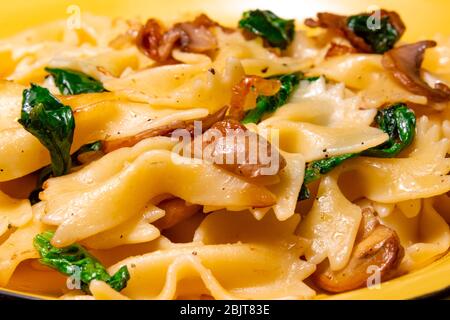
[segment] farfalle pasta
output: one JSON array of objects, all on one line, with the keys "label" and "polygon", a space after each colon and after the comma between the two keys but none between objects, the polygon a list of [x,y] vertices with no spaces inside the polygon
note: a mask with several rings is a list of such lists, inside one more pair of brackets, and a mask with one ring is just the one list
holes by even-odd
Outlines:
[{"label": "farfalle pasta", "polygon": [[[0,41],[0,286],[68,299],[311,299],[323,293],[337,293],[369,286],[370,272],[378,272],[382,283],[427,266],[447,253],[450,246],[450,158],[450,84],[449,64],[450,41],[443,36],[412,46],[401,40],[405,25],[397,13],[381,10],[384,23],[378,30],[363,29],[372,12],[346,17],[323,12],[305,22],[309,29],[299,30],[299,23],[276,16],[267,10],[249,10],[236,26],[224,26],[202,13],[194,19],[169,25],[150,17],[148,22],[83,15],[80,28],[71,28],[63,21],[51,22]],[[417,68],[410,69],[412,58]],[[61,262],[72,267],[62,269]]]}]

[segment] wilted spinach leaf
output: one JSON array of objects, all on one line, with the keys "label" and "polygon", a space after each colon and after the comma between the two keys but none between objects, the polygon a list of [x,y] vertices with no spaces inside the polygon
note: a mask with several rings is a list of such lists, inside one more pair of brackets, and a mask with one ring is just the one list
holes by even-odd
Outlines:
[{"label": "wilted spinach leaf", "polygon": [[122,266],[114,275],[110,276],[103,265],[82,246],[75,244],[62,248],[55,248],[50,242],[55,233],[48,231],[37,235],[34,239],[34,246],[41,256],[40,262],[45,265],[50,267],[66,275],[77,277],[80,281],[81,289],[89,294],[89,284],[93,279],[104,281],[117,291],[120,291],[125,288],[130,277],[127,266]]},{"label": "wilted spinach leaf", "polygon": [[397,156],[403,150],[412,143],[415,136],[416,123],[416,119],[413,111],[408,108],[406,104],[398,103],[384,109],[379,110],[375,118],[375,122],[379,128],[389,135],[389,139],[381,145],[368,149],[360,153],[351,153],[310,162],[306,166],[304,180],[299,196],[299,200],[303,200],[308,199],[310,195],[307,184],[320,178],[321,175],[327,173],[347,159],[361,155],[365,156],[374,157],[389,158]]},{"label": "wilted spinach leaf", "polygon": [[312,182],[319,179],[321,176],[329,172],[337,166],[344,162],[346,160],[355,157],[359,155],[359,153],[350,153],[341,155],[327,158],[310,162],[306,165],[304,179],[301,191],[300,190],[299,200],[304,200],[309,198],[310,194],[307,185]]},{"label": "wilted spinach leaf", "polygon": [[45,70],[50,73],[53,77],[56,85],[60,91],[64,95],[74,95],[86,93],[104,92],[105,90],[102,83],[94,78],[83,73],[78,71],[68,69],[50,68],[47,67]]},{"label": "wilted spinach leaf", "polygon": [[370,23],[371,15],[365,14],[361,14],[348,17],[347,22],[347,27],[351,30],[358,36],[362,38],[372,49],[376,53],[383,53],[393,48],[395,43],[399,40],[400,36],[401,36],[394,26],[390,23],[389,17],[381,17],[380,22],[379,28],[370,28]]},{"label": "wilted spinach leaf", "polygon": [[415,113],[403,103],[399,103],[378,111],[375,120],[378,127],[389,135],[389,140],[382,144],[364,151],[362,155],[366,156],[388,158],[394,157],[411,144],[415,136],[416,120]]},{"label": "wilted spinach leaf", "polygon": [[52,163],[51,164],[53,176],[60,176],[66,174],[69,170],[71,166],[70,150],[73,140],[75,125],[73,113],[70,107],[64,105],[57,99],[45,88],[32,84],[30,89],[23,90],[23,96],[21,117],[18,121],[25,129],[36,137],[48,150],[50,154]]},{"label": "wilted spinach leaf", "polygon": [[329,172],[337,166],[344,162],[346,160],[354,157],[358,155],[358,153],[349,153],[341,155],[327,158],[310,162],[306,166],[304,182],[308,184],[318,179],[323,175]]},{"label": "wilted spinach leaf", "polygon": [[238,26],[254,34],[262,37],[273,47],[284,49],[292,42],[295,32],[295,25],[294,20],[286,20],[279,17],[269,10],[251,10],[243,13],[243,15]]}]

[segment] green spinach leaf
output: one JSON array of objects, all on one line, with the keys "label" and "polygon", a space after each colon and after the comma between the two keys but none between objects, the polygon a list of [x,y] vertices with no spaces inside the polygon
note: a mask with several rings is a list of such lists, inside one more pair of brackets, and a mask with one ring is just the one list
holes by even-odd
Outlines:
[{"label": "green spinach leaf", "polygon": [[64,95],[74,95],[86,93],[104,92],[105,90],[102,83],[94,78],[83,73],[78,71],[68,69],[50,68],[47,67],[45,70],[51,74],[54,79],[56,85],[60,91]]},{"label": "green spinach leaf", "polygon": [[299,196],[299,200],[304,200],[309,198],[310,194],[309,190],[307,187],[308,184],[319,179],[323,175],[329,172],[336,167],[348,159],[353,158],[359,155],[359,153],[350,153],[341,155],[314,161],[308,163],[305,168],[305,172],[303,184]]},{"label": "green spinach leaf", "polygon": [[79,279],[82,291],[89,293],[89,284],[93,279],[104,281],[117,291],[120,291],[125,288],[130,277],[127,266],[122,266],[114,275],[110,276],[103,265],[82,246],[75,244],[62,248],[55,248],[50,242],[55,233],[48,231],[37,235],[34,239],[34,246],[39,253],[41,258],[39,262],[69,276],[75,276]]},{"label": "green spinach leaf", "polygon": [[337,156],[327,158],[310,162],[306,166],[304,182],[308,184],[318,179],[323,175],[329,172],[337,166],[344,162],[346,160],[355,157],[359,155],[358,153],[348,153]]},{"label": "green spinach leaf", "polygon": [[379,110],[375,118],[375,122],[379,128],[389,135],[389,139],[381,145],[368,149],[360,153],[351,153],[310,162],[306,166],[304,180],[299,196],[299,200],[309,199],[310,193],[306,185],[320,178],[320,176],[329,172],[335,167],[339,165],[346,160],[360,155],[365,156],[387,158],[391,158],[396,156],[403,150],[412,143],[415,136],[416,123],[416,119],[413,111],[407,107],[405,103],[398,103],[384,109]]},{"label": "green spinach leaf", "polygon": [[285,49],[293,40],[295,32],[295,25],[294,20],[286,20],[279,17],[269,10],[251,10],[243,13],[243,15],[238,26],[256,35],[264,38],[270,46]]},{"label": "green spinach leaf", "polygon": [[23,90],[23,96],[21,117],[18,121],[25,129],[36,137],[48,150],[50,154],[52,163],[51,164],[53,176],[60,176],[66,174],[69,170],[71,166],[70,150],[73,140],[75,125],[73,113],[70,107],[64,105],[57,99],[45,88],[32,84],[30,89]]},{"label": "green spinach leaf", "polygon": [[411,144],[415,136],[416,122],[416,118],[414,112],[403,103],[399,103],[389,107],[378,111],[375,120],[378,127],[389,135],[389,140],[379,146],[374,147],[364,151],[361,155],[375,157],[389,158],[397,156],[404,149]]},{"label": "green spinach leaf", "polygon": [[358,36],[362,38],[372,49],[376,53],[383,53],[393,48],[395,43],[398,41],[401,35],[389,20],[389,17],[381,17],[380,22],[379,28],[373,29],[369,28],[371,15],[366,14],[362,14],[358,15],[351,16],[347,18],[347,27],[351,30]]}]

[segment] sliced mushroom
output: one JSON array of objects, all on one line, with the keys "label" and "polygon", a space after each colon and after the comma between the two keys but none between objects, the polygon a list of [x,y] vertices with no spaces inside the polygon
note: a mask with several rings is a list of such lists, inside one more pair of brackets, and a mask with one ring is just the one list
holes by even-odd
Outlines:
[{"label": "sliced mushroom", "polygon": [[395,79],[409,91],[415,94],[424,96],[436,102],[441,102],[450,100],[450,88],[443,83],[437,83],[434,88],[430,87],[421,77],[421,67],[424,57],[425,50],[436,46],[436,42],[434,41],[427,40],[394,48],[384,53],[382,61],[383,66],[393,75]]},{"label": "sliced mushroom", "polygon": [[[195,138],[191,145],[191,155],[195,157],[204,159],[222,167],[227,170],[234,173],[245,177],[252,178],[271,175],[275,175],[286,166],[286,162],[278,150],[262,137],[255,133],[250,131],[242,124],[238,121],[231,119],[224,120],[228,107],[223,107],[215,113],[198,120],[202,123],[201,127],[203,134]],[[143,140],[151,137],[160,136],[170,136],[176,129],[186,129],[192,137],[195,132],[195,125],[194,121],[177,121],[171,124],[147,130],[133,136],[102,142],[102,152],[108,153],[120,148],[131,147]],[[195,149],[200,145],[200,150]],[[200,143],[197,143],[198,139],[200,139]]]},{"label": "sliced mushroom", "polygon": [[179,223],[184,220],[185,220],[192,216],[198,212],[202,209],[202,205],[191,204],[187,204],[185,200],[178,198],[166,200],[158,204],[158,207],[165,210],[165,216],[162,218],[154,222],[153,225],[154,225],[161,230],[168,229]]},{"label": "sliced mushroom", "polygon": [[[216,123],[200,137],[196,138],[192,144],[192,150],[195,157],[202,158],[238,175],[250,178],[275,175],[286,166],[286,161],[276,148],[271,145],[268,141],[256,133],[250,131],[242,124],[238,121],[233,119],[228,119]],[[200,143],[196,143],[197,139],[201,139]]]},{"label": "sliced mushroom", "polygon": [[359,232],[357,238],[356,243],[347,266],[340,270],[336,271],[331,270],[328,262],[320,264],[313,275],[313,279],[316,285],[325,290],[331,292],[341,292],[356,289],[367,285],[367,279],[373,272],[369,267],[377,266],[382,282],[392,277],[404,255],[404,250],[395,231],[379,223],[378,219],[374,215],[371,209],[367,208],[363,210],[363,215]]},{"label": "sliced mushroom", "polygon": [[102,145],[102,150],[105,154],[121,148],[127,147],[131,147],[135,145],[139,142],[146,139],[151,137],[162,136],[168,136],[175,130],[180,128],[184,128],[186,125],[184,121],[175,121],[170,124],[154,128],[149,129],[141,132],[133,136],[126,137],[117,139],[104,141]]},{"label": "sliced mushroom", "polygon": [[168,54],[161,55],[159,49],[163,34],[163,29],[160,23],[155,19],[149,19],[146,23],[140,30],[138,34],[136,42],[137,46],[142,52],[155,61],[159,61],[167,59]]},{"label": "sliced mushroom", "polygon": [[[220,25],[212,20],[207,16],[202,14],[193,21],[189,22],[177,23],[166,32],[162,26],[156,19],[149,19],[139,32],[136,43],[139,49],[145,54],[157,62],[162,62],[171,59],[171,54],[174,48],[179,47],[184,51],[196,53],[207,53],[217,48],[217,40],[209,29]],[[229,30],[225,28],[223,30]]]},{"label": "sliced mushroom", "polygon": [[200,14],[194,19],[193,23],[194,25],[203,26],[207,28],[211,28],[216,27],[220,28],[223,32],[227,33],[231,33],[235,31],[235,29],[233,28],[226,27],[213,20],[208,16],[205,14]]},{"label": "sliced mushroom", "polygon": [[[355,34],[347,25],[348,16],[338,15],[326,12],[317,13],[317,21],[311,18],[305,19],[305,25],[314,28],[318,27],[330,29],[342,34],[353,46],[361,52],[369,53],[373,53],[372,47],[361,37]],[[391,24],[396,30],[400,38],[405,30],[405,26],[399,15],[396,12],[384,10],[380,10],[380,18],[388,17]],[[374,12],[366,14],[371,16]]]},{"label": "sliced mushroom", "polygon": [[277,93],[281,86],[280,81],[275,79],[267,79],[257,76],[245,76],[239,83],[232,88],[232,96],[230,104],[230,117],[237,120],[243,119],[245,115],[245,107],[253,107],[256,105],[257,97],[260,95],[271,96]]},{"label": "sliced mushroom", "polygon": [[175,121],[167,125],[162,126],[149,129],[141,132],[133,136],[126,137],[108,141],[104,141],[102,145],[102,150],[105,154],[121,148],[127,147],[131,147],[135,145],[139,142],[143,140],[151,137],[162,136],[170,136],[175,130],[180,129],[186,129],[192,136],[194,132],[194,121],[200,121],[202,124],[202,133],[208,129],[215,123],[221,120],[223,120],[229,107],[225,106],[216,112],[205,117],[197,120],[189,121]]}]

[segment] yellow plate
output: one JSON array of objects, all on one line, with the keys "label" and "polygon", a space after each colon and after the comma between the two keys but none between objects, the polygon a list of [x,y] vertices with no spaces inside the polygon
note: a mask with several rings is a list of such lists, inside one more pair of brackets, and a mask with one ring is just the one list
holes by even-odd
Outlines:
[{"label": "yellow plate", "polygon": [[[402,40],[409,41],[435,36],[436,32],[450,37],[450,26],[448,22],[448,12],[450,12],[450,1],[446,0],[324,0],[170,0],[163,1],[164,6],[160,0],[30,0],[26,1],[2,1],[0,8],[0,20],[2,24],[0,31],[0,37],[8,36],[29,27],[55,19],[67,18],[73,10],[75,4],[82,12],[89,12],[100,15],[135,17],[145,18],[150,16],[173,20],[181,17],[186,14],[205,12],[213,18],[225,24],[235,24],[242,11],[251,8],[260,8],[269,9],[284,17],[295,18],[301,21],[305,18],[313,16],[317,11],[326,11],[345,14],[350,13],[356,13],[373,9],[374,5],[399,12],[408,28]],[[350,299],[407,299],[431,295],[450,295],[450,252],[446,255],[425,268],[382,284],[380,289],[362,289],[336,295],[328,296],[322,295],[317,298]],[[39,298],[55,298],[45,296],[9,290],[0,290],[0,294],[4,294],[18,297]]]}]

